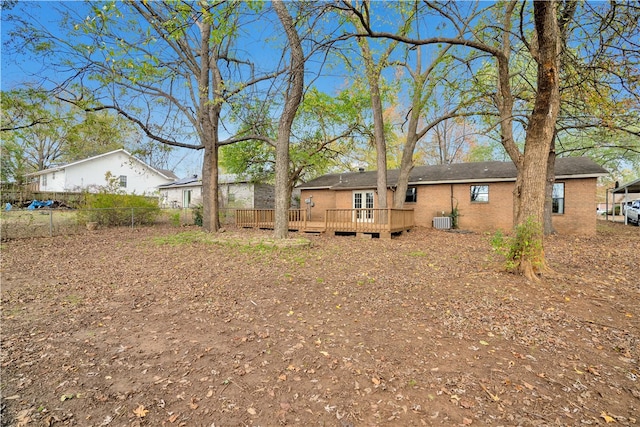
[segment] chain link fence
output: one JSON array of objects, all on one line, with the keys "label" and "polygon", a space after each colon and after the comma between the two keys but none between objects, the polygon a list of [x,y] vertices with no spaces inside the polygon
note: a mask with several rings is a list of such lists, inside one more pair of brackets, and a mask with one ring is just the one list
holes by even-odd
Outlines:
[{"label": "chain link fence", "polygon": [[[182,227],[196,224],[196,215],[193,209],[169,209],[128,207],[122,208],[88,209],[37,209],[33,210],[15,209],[0,212],[0,238],[4,240],[39,237],[49,237],[94,232],[95,230],[114,227],[124,227],[135,228],[153,226]],[[229,224],[233,223],[234,214],[231,210],[225,209],[220,212],[221,224]]]}]

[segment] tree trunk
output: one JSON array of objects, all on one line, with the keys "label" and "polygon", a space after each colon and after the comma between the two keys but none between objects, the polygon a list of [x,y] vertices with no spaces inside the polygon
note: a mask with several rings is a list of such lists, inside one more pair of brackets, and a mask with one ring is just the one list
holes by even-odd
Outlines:
[{"label": "tree trunk", "polygon": [[282,0],[275,0],[272,4],[285,31],[288,39],[291,55],[291,61],[289,75],[289,83],[285,97],[285,105],[279,123],[276,145],[275,187],[275,214],[274,237],[280,239],[286,238],[288,234],[288,213],[290,205],[289,176],[289,150],[291,127],[302,98],[304,83],[304,55],[300,40],[292,18]]},{"label": "tree trunk", "polygon": [[545,193],[544,223],[544,235],[550,235],[556,232],[553,226],[553,188],[555,180],[555,161],[556,157],[555,148],[555,136],[554,136],[548,159],[547,166],[546,195]]},{"label": "tree trunk", "polygon": [[416,88],[416,94],[414,94],[413,106],[409,121],[406,140],[403,151],[398,179],[394,196],[393,207],[399,209],[403,207],[406,198],[406,194],[408,187],[408,182],[410,174],[414,166],[413,156],[418,139],[417,131],[417,127],[419,119],[420,110],[419,106],[420,98],[419,90]]},{"label": "tree trunk", "polygon": [[387,167],[386,144],[384,129],[384,122],[382,101],[378,83],[378,79],[377,72],[374,76],[373,70],[368,70],[367,73],[371,73],[369,79],[371,94],[371,101],[374,120],[374,132],[376,151],[377,181],[378,203],[377,209],[387,209]]},{"label": "tree trunk", "polygon": [[558,68],[559,39],[555,1],[534,2],[534,18],[538,45],[537,52],[533,52],[538,64],[537,75],[537,92],[533,111],[530,117],[526,135],[522,166],[519,170],[514,196],[516,232],[516,245],[523,250],[516,254],[515,260],[519,263],[519,271],[530,279],[536,279],[538,275],[547,269],[544,255],[543,240],[543,229],[548,159],[560,104]]},{"label": "tree trunk", "polygon": [[218,148],[216,142],[208,142],[205,146],[203,159],[202,178],[203,227],[205,231],[216,232],[220,227],[219,217],[218,178]]},{"label": "tree trunk", "polygon": [[367,38],[363,38],[358,41],[361,49],[365,65],[365,71],[369,87],[374,125],[374,136],[376,152],[377,182],[378,204],[377,208],[382,209],[387,209],[387,167],[386,142],[384,128],[384,121],[382,97],[379,86],[380,72],[381,65],[375,65]]},{"label": "tree trunk", "polygon": [[[210,232],[219,230],[218,205],[218,157],[217,134],[216,120],[211,113],[216,113],[216,107],[209,102],[209,95],[216,92],[211,87],[210,71],[212,70],[212,62],[209,42],[211,31],[211,23],[197,22],[200,30],[200,65],[198,79],[198,94],[199,98],[198,121],[199,135],[204,147],[202,175],[203,207],[203,228]],[[218,83],[214,77],[213,84]]]}]

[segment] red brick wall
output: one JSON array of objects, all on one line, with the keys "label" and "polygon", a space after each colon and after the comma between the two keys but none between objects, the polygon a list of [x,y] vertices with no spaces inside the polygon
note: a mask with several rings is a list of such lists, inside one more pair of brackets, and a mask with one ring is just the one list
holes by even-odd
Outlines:
[{"label": "red brick wall", "polygon": [[329,190],[306,190],[302,189],[300,197],[301,203],[300,201],[301,208],[306,208],[305,200],[311,196],[313,196],[311,199],[315,205],[311,209],[311,221],[324,221],[324,213],[326,209],[331,209],[336,208],[336,196],[337,192]]},{"label": "red brick wall", "polygon": [[[489,182],[491,183],[418,185],[417,202],[405,204],[405,208],[414,208],[416,226],[432,227],[434,217],[451,214],[452,207],[457,207],[459,213],[458,224],[460,229],[482,232],[509,231],[513,228],[513,192],[514,182]],[[553,224],[559,234],[594,235],[596,227],[596,214],[594,209],[596,198],[596,178],[560,180],[565,184],[565,214],[553,214]],[[324,210],[334,208],[352,208],[352,190],[335,191],[329,190],[301,190],[301,202],[312,194],[315,205],[311,211],[311,221],[324,221]],[[471,202],[470,185],[489,185],[489,203]],[[388,204],[392,204],[393,193],[388,192]],[[375,207],[379,205],[376,196]]]},{"label": "red brick wall", "polygon": [[552,219],[554,227],[559,234],[588,235],[594,235],[596,232],[596,227],[597,217],[595,209],[596,203],[596,178],[587,178],[583,179],[578,179],[560,180],[556,182],[565,182],[565,214],[554,214]]},{"label": "red brick wall", "polygon": [[458,220],[458,228],[476,231],[495,231],[499,229],[508,230],[512,228],[513,217],[512,212],[512,200],[513,183],[478,183],[472,185],[489,185],[489,203],[471,203],[471,184],[443,184],[418,186],[418,201],[414,204],[405,204],[406,207],[414,206],[415,212],[416,225],[431,227],[433,222],[433,217],[448,216],[457,205],[459,215]]}]

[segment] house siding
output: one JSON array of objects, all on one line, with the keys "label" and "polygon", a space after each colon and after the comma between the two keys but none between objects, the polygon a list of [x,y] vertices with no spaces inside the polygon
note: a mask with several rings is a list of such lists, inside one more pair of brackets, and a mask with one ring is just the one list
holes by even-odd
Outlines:
[{"label": "house siding", "polygon": [[302,207],[307,205],[303,203],[307,198],[311,197],[311,201],[313,202],[314,206],[310,208],[310,221],[324,221],[324,217],[326,209],[332,209],[340,206],[337,201],[337,194],[341,192],[326,190],[302,190],[300,195]]},{"label": "house siding", "polygon": [[254,209],[272,209],[275,205],[275,193],[273,185],[261,184],[254,184]]},{"label": "house siding", "polygon": [[554,214],[552,218],[554,228],[560,234],[595,235],[596,229],[597,215],[594,208],[596,201],[596,190],[595,179],[573,179],[569,180],[557,180],[565,183],[565,214]]},{"label": "house siding", "polygon": [[253,184],[247,183],[225,183],[219,185],[220,199],[222,208],[255,208],[254,203],[254,199]]},{"label": "house siding", "polygon": [[[39,177],[40,183],[39,190],[46,192],[65,192],[65,172],[62,170],[59,171],[51,172],[43,175]],[[43,183],[46,179],[46,184]]]},{"label": "house siding", "polygon": [[116,150],[116,151],[55,168],[33,174],[37,177],[37,190],[52,192],[78,192],[82,191],[97,192],[109,184],[105,178],[107,171],[117,180],[119,176],[126,176],[126,187],[117,188],[128,194],[151,195],[157,194],[157,186],[168,183],[172,180],[165,177],[150,167],[132,157],[125,150]]},{"label": "house siding", "polygon": [[202,204],[202,193],[200,185],[192,185],[190,186],[186,185],[184,186],[169,188],[164,188],[160,189],[161,199],[161,207],[170,207],[174,206],[183,207],[184,191],[191,190],[191,200],[189,208]]},{"label": "house siding", "polygon": [[[509,232],[513,227],[513,192],[515,184],[512,180],[506,182],[496,182],[425,184],[417,185],[417,201],[413,203],[405,203],[404,208],[414,208],[415,226],[432,227],[434,217],[449,215],[456,206],[459,212],[458,228],[480,232],[494,232],[498,230]],[[596,198],[596,178],[591,178],[557,180],[565,183],[565,214],[554,214],[552,220],[557,232],[562,234],[595,235],[596,214],[593,208]],[[315,205],[311,210],[311,221],[323,221],[325,209],[341,208],[348,209],[352,208],[352,198],[353,190],[301,189],[301,200],[311,197]],[[488,203],[471,202],[471,185],[487,185],[489,189],[489,199]],[[388,195],[388,201],[393,200],[391,191]],[[376,197],[376,208],[378,202]]]},{"label": "house siding", "polygon": [[127,176],[127,185],[121,189],[130,194],[146,194],[148,195],[156,193],[158,185],[165,184],[168,180],[161,178],[154,173],[147,167],[131,158],[123,152],[116,152],[111,155],[99,158],[92,161],[71,166],[66,169],[67,174],[66,190],[86,189],[93,190],[97,187],[108,185],[105,176],[108,171],[116,179],[122,175]]},{"label": "house siding", "polygon": [[[489,183],[457,184],[455,187],[454,196],[459,202],[458,206],[459,218],[459,228],[472,230],[481,232],[502,230],[507,231],[513,228],[513,198],[514,182],[487,182]],[[487,185],[489,189],[488,203],[475,202],[471,202],[471,185]]]}]

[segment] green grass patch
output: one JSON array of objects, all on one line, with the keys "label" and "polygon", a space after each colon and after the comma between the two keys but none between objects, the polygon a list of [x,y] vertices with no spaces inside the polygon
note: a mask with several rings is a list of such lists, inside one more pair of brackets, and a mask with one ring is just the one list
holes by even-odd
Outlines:
[{"label": "green grass patch", "polygon": [[410,256],[417,257],[426,257],[427,255],[427,253],[421,250],[417,250],[419,251],[414,251],[409,253]]},{"label": "green grass patch", "polygon": [[154,243],[161,245],[168,245],[173,246],[188,245],[196,243],[212,243],[210,237],[206,232],[200,231],[187,231],[171,235],[158,237],[153,239]]},{"label": "green grass patch", "polygon": [[300,265],[304,265],[306,258],[304,255],[296,251],[302,248],[306,248],[310,247],[310,241],[306,239],[283,239],[261,238],[246,238],[228,235],[213,234],[202,231],[187,231],[171,235],[154,238],[155,244],[177,246],[198,243],[214,244],[238,249],[242,253],[256,253],[260,254],[277,250],[291,250],[295,255],[293,260]]}]

